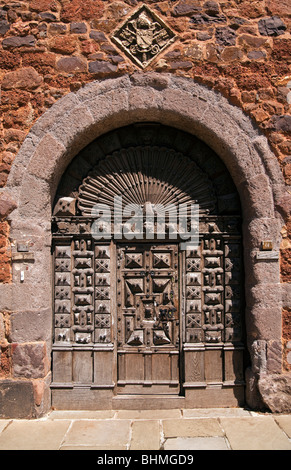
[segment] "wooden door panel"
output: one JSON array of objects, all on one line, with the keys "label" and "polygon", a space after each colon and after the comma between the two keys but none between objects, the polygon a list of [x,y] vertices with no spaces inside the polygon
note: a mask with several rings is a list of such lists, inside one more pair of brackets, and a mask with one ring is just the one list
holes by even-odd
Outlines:
[{"label": "wooden door panel", "polygon": [[118,384],[123,386],[122,393],[131,393],[135,384],[137,393],[156,393],[152,390],[163,384],[163,393],[172,393],[173,375],[178,394],[178,360],[172,361],[170,353],[174,352],[179,354],[179,300],[178,277],[178,247],[174,245],[160,245],[142,244],[144,245],[118,246],[117,251],[117,277],[118,281],[117,304],[118,343],[117,352]]}]

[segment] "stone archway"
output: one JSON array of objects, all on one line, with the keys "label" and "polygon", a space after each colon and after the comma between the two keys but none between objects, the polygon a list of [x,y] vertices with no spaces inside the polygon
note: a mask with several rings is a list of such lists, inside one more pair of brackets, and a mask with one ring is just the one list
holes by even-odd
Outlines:
[{"label": "stone archway", "polygon": [[[14,266],[13,285],[2,285],[4,303],[13,311],[34,311],[34,328],[31,334],[31,324],[22,335],[26,341],[47,343],[48,358],[50,354],[51,336],[52,286],[47,272],[51,262],[51,244],[50,221],[52,204],[61,176],[75,155],[93,140],[111,130],[136,122],[148,121],[156,122],[177,128],[196,136],[210,146],[220,157],[228,169],[240,196],[243,215],[244,259],[247,276],[245,285],[247,342],[252,362],[247,378],[248,401],[256,404],[258,396],[256,382],[260,376],[268,377],[281,371],[281,296],[279,274],[279,259],[256,259],[263,241],[272,239],[274,251],[279,249],[279,235],[282,223],[276,208],[284,194],[284,184],[276,159],[270,151],[266,140],[241,111],[227,102],[222,96],[189,79],[160,74],[143,73],[110,80],[94,82],[75,93],[71,93],[62,99],[38,120],[25,140],[15,160],[6,189],[17,203],[17,208],[11,214],[11,237],[15,240],[29,239],[34,260],[24,281],[20,280],[19,273]],[[43,387],[48,388],[49,379],[45,379]]]},{"label": "stone archway", "polygon": [[[239,197],[226,167],[212,150],[197,138],[177,129],[156,123],[139,123],[112,131],[95,140],[75,157],[64,174],[58,188],[53,211],[54,293],[54,314],[52,402],[54,407],[97,406],[100,395],[107,389],[107,407],[136,406],[137,401],[151,407],[193,407],[223,405],[234,406],[244,404],[244,371],[247,365],[245,355],[243,272],[241,241],[241,211]],[[199,206],[199,239],[185,247],[185,236],[175,232],[183,211],[191,226],[190,204]],[[107,229],[99,234],[94,215],[98,204],[110,212],[110,221],[100,221]],[[82,403],[78,403],[80,388],[84,389]],[[133,210],[138,212],[134,219],[128,213]]]}]

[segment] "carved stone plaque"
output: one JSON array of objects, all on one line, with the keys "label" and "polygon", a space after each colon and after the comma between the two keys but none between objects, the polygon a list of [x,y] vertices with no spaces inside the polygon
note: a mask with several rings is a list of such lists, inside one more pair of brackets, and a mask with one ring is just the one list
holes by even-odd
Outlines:
[{"label": "carved stone plaque", "polygon": [[175,40],[175,34],[151,9],[144,5],[142,5],[113,33],[112,40],[138,65],[143,68],[144,68],[162,51]]}]

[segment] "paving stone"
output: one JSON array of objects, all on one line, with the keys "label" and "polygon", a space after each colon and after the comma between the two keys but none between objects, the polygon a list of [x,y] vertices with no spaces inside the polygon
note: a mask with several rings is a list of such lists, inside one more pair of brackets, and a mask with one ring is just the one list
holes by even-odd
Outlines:
[{"label": "paving stone", "polygon": [[133,422],[132,427],[132,438],[130,448],[130,450],[160,450],[160,437],[161,439],[160,425],[158,420],[150,420],[144,421],[141,420]]},{"label": "paving stone", "polygon": [[100,421],[90,420],[79,420],[73,422],[71,427],[68,432],[62,445],[61,449],[72,449],[77,447],[84,448],[89,448],[99,450],[126,450],[129,444],[130,430],[130,420],[104,420]]},{"label": "paving stone", "polygon": [[183,417],[211,417],[213,418],[225,416],[250,416],[250,412],[249,411],[242,408],[210,408],[208,409],[185,409],[182,411]]},{"label": "paving stone", "polygon": [[180,437],[176,438],[168,439],[167,440],[164,445],[164,450],[223,450],[229,450],[226,440],[222,437],[207,437],[185,438]]},{"label": "paving stone", "polygon": [[115,414],[115,410],[100,410],[96,411],[86,410],[53,410],[48,416],[49,419],[71,419],[75,420],[82,419],[108,419],[113,418]]},{"label": "paving stone", "polygon": [[279,415],[281,416],[277,416],[274,418],[277,423],[281,429],[285,432],[290,439],[291,439],[291,415]]},{"label": "paving stone", "polygon": [[14,420],[0,435],[0,450],[58,450],[71,423],[69,420],[60,421],[36,420],[31,421],[27,420]]},{"label": "paving stone", "polygon": [[220,418],[221,425],[225,432],[232,450],[291,450],[291,443],[284,433],[276,423],[273,418],[269,416],[263,417],[242,417],[238,419],[234,418]]},{"label": "paving stone", "polygon": [[213,418],[194,419],[188,418],[183,419],[171,419],[162,421],[163,429],[164,434],[165,438],[176,437],[201,437],[220,436],[224,435],[223,431],[220,426],[218,420]]},{"label": "paving stone", "polygon": [[177,409],[172,409],[174,410],[121,410],[117,411],[116,418],[121,419],[155,419],[157,420],[170,418],[168,419],[176,418],[180,418],[181,416],[181,410]]},{"label": "paving stone", "polygon": [[0,433],[6,428],[10,421],[8,420],[1,420],[0,418]]}]

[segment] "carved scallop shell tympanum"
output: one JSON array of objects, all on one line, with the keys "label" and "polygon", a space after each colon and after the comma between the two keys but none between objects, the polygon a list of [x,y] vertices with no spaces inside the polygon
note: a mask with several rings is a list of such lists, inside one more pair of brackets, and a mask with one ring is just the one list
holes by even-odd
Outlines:
[{"label": "carved scallop shell tympanum", "polygon": [[83,216],[92,216],[92,209],[97,204],[106,204],[112,211],[114,207],[114,196],[122,196],[122,205],[120,211],[128,204],[135,204],[144,208],[154,205],[170,206],[178,208],[179,204],[199,204],[199,213],[204,215],[212,213],[216,204],[216,199],[212,184],[205,173],[191,160],[180,153],[166,148],[143,146],[120,150],[100,161],[87,176],[80,187],[77,202],[77,206]]}]

